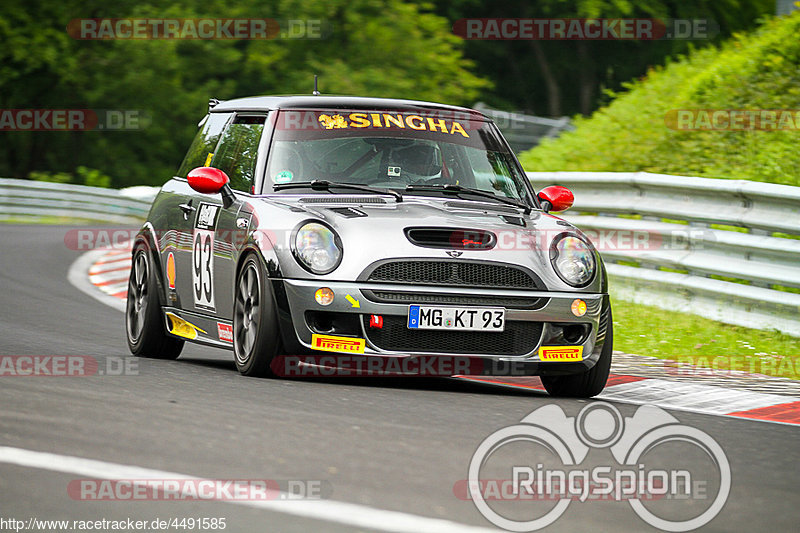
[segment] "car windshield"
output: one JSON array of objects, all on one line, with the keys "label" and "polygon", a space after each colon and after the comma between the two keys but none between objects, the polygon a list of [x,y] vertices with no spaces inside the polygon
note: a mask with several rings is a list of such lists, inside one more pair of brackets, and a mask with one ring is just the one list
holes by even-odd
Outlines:
[{"label": "car windshield", "polygon": [[[528,194],[521,174],[512,155],[489,122],[479,115],[446,111],[436,111],[416,114],[393,111],[283,110],[277,116],[269,157],[265,193],[271,193],[274,185],[324,180],[333,183],[348,183],[404,191],[408,185],[453,185],[481,190],[501,197],[526,201]],[[447,191],[427,187],[414,194],[443,194]],[[284,189],[280,192],[293,192],[297,189]]]}]

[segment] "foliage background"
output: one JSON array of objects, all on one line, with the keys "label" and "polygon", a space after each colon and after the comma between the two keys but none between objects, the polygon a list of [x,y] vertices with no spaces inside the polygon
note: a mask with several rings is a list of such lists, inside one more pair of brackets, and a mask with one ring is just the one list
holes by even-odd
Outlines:
[{"label": "foliage background", "polygon": [[800,123],[794,125],[799,129],[780,131],[676,131],[665,126],[665,116],[670,109],[800,109],[800,10],[790,16],[770,19],[754,33],[739,35],[719,48],[713,47],[695,51],[670,63],[665,68],[652,68],[645,78],[625,85],[627,92],[615,95],[612,102],[588,118],[576,118],[576,131],[567,133],[554,140],[548,140],[520,156],[526,170],[641,171],[723,178],[733,178],[800,185]]},{"label": "foliage background", "polygon": [[[13,0],[4,2],[0,24],[0,109],[45,108],[134,109],[146,112],[153,122],[143,130],[110,132],[8,132],[2,134],[0,176],[23,177],[50,172],[72,173],[79,166],[95,168],[112,177],[113,186],[163,183],[176,169],[206,109],[209,96],[223,99],[260,94],[311,93],[314,73],[319,74],[323,92],[411,97],[461,103],[473,102],[489,82],[472,72],[473,63],[462,55],[460,39],[451,34],[447,20],[401,0],[283,0],[266,4],[252,0],[235,2],[187,0],[162,4],[125,0],[112,3],[101,0]],[[300,19],[324,19],[335,29],[326,39],[224,41],[152,40],[77,41],[70,38],[64,30],[70,19],[103,17],[200,17]]]},{"label": "foliage background", "polygon": [[[320,74],[320,89],[325,93],[414,98],[469,106],[480,100],[502,109],[547,115],[588,114],[609,101],[604,90],[620,90],[624,82],[646,73],[651,66],[665,63],[670,56],[721,41],[736,31],[755,27],[758,17],[775,9],[773,0],[647,0],[641,3],[628,0],[242,0],[235,2],[219,0],[4,0],[0,6],[0,109],[118,109],[143,111],[153,120],[146,128],[134,131],[44,132],[0,132],[0,176],[106,184],[117,187],[138,184],[161,184],[176,170],[206,109],[209,96],[222,99],[261,94],[310,93],[314,74]],[[721,32],[716,40],[620,42],[594,41],[464,41],[452,34],[452,24],[461,17],[610,17],[711,18],[719,22]],[[103,17],[323,19],[333,30],[322,40],[215,41],[75,41],[64,30],[69,20]]]}]

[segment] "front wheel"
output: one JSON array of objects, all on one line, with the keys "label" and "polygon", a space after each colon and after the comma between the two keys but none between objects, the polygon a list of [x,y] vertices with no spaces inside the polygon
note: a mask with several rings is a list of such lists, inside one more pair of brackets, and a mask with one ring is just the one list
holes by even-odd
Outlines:
[{"label": "front wheel", "polygon": [[277,317],[273,301],[271,287],[263,265],[256,254],[250,254],[244,261],[237,277],[233,318],[233,341],[236,366],[242,375],[263,377],[275,375],[269,366],[280,350],[280,341]]},{"label": "front wheel", "polygon": [[127,341],[131,353],[136,356],[163,359],[176,359],[180,354],[185,342],[168,335],[161,311],[155,274],[146,245],[139,244],[134,249],[131,270],[129,278],[125,317],[126,321]]},{"label": "front wheel", "polygon": [[590,370],[578,374],[561,376],[542,376],[541,380],[546,390],[551,396],[562,397],[591,398],[603,391],[609,375],[613,349],[613,325],[611,309],[609,305],[605,318],[607,322],[605,339],[602,347],[600,356],[596,364]]}]

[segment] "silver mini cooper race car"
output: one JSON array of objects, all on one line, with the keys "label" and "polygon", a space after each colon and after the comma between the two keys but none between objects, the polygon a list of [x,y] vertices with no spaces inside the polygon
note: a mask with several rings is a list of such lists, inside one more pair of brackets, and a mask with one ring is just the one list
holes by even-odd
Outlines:
[{"label": "silver mini cooper race car", "polygon": [[598,394],[607,382],[612,354],[612,323],[605,270],[598,252],[577,228],[548,212],[570,208],[573,193],[556,185],[535,193],[507,142],[489,118],[474,110],[419,101],[349,97],[291,96],[246,98],[222,102],[214,100],[177,174],[162,187],[134,244],[126,314],[127,341],[133,355],[176,359],[186,340],[233,350],[238,371],[248,376],[291,375],[282,365],[292,357],[302,357],[301,365],[344,368],[356,361],[400,361],[407,370],[412,362],[452,359],[468,364],[441,367],[446,374],[537,375],[552,395],[587,397]]}]

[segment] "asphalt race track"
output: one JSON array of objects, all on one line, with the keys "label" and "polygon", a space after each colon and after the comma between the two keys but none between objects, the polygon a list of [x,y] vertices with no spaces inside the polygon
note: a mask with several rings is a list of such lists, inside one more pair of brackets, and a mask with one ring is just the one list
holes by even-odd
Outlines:
[{"label": "asphalt race track", "polygon": [[[273,380],[240,377],[228,352],[188,345],[177,362],[130,358],[125,341],[123,314],[86,295],[67,281],[68,269],[81,254],[63,244],[67,227],[2,225],[0,229],[0,310],[0,356],[92,356],[100,369],[118,368],[121,358],[132,359],[129,375],[98,374],[86,377],[0,377],[0,518],[69,520],[205,518],[226,517],[226,531],[470,531],[470,527],[493,529],[471,501],[455,496],[454,485],[467,477],[470,460],[481,441],[498,429],[516,423],[539,406],[556,405],[573,417],[589,402],[551,399],[541,391],[513,389],[450,379],[383,379]],[[799,426],[678,411],[671,412],[681,423],[704,431],[720,444],[730,464],[732,483],[726,505],[703,531],[789,531],[797,528],[800,498],[797,486],[800,434]],[[170,479],[188,476],[209,479],[268,479],[280,482],[311,480],[321,482],[325,499],[269,502],[83,501],[67,491],[71,481],[96,478],[135,479],[151,476]],[[549,531],[657,531],[634,514],[627,502],[573,502]],[[638,407],[627,403],[613,403],[624,416],[631,416]],[[592,452],[582,466],[605,464],[606,458]],[[666,455],[663,461],[689,463],[694,459]]]}]

